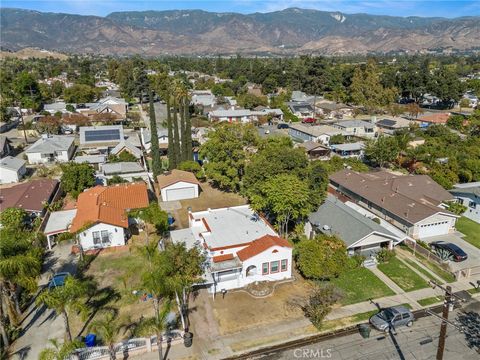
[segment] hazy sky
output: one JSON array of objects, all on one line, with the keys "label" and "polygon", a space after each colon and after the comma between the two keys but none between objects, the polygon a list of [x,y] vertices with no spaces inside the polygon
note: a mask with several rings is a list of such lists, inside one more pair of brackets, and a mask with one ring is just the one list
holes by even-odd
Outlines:
[{"label": "hazy sky", "polygon": [[185,1],[165,0],[147,1],[131,0],[5,0],[0,0],[1,7],[9,7],[30,9],[48,12],[59,12],[79,14],[104,16],[115,11],[154,10],[189,9],[201,9],[209,11],[250,13],[257,12],[267,12],[280,10],[290,7],[296,7],[332,11],[339,11],[347,13],[363,13],[405,16],[422,16],[429,17],[433,16],[452,17],[480,15],[480,0],[440,1],[369,0],[364,1],[328,0],[255,0],[213,0],[208,1],[194,0]]}]

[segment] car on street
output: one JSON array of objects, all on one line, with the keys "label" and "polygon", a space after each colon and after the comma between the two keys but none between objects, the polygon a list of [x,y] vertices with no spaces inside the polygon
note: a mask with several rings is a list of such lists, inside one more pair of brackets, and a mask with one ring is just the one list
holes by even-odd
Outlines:
[{"label": "car on street", "polygon": [[289,127],[289,125],[285,123],[280,123],[277,125],[277,129],[288,129]]},{"label": "car on street", "polygon": [[396,306],[383,309],[378,313],[372,316],[369,321],[371,325],[375,328],[380,331],[388,332],[392,328],[396,328],[400,326],[406,326],[408,327],[412,326],[415,319],[413,314],[407,307],[403,306]]},{"label": "car on street", "polygon": [[302,123],[313,124],[317,121],[313,118],[309,117],[308,118],[304,118],[302,121]]},{"label": "car on street", "polygon": [[436,242],[431,242],[430,245],[431,249],[438,253],[440,252],[444,252],[449,255],[449,258],[456,262],[458,262],[465,261],[468,257],[468,255],[458,246],[452,243],[441,241],[434,241]]},{"label": "car on street", "polygon": [[61,286],[63,286],[65,283],[65,279],[72,274],[68,273],[69,272],[58,272],[60,273],[55,273],[50,280],[48,286],[49,289],[55,288]]}]

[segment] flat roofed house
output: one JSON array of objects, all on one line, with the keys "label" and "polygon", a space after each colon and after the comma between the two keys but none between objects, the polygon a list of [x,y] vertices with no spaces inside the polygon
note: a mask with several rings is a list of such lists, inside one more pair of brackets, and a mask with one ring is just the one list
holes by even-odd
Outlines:
[{"label": "flat roofed house", "polygon": [[42,135],[42,137],[25,150],[29,164],[40,164],[56,162],[69,162],[75,151],[74,136],[56,135]]},{"label": "flat roofed house", "polygon": [[319,159],[324,160],[328,160],[330,157],[331,150],[327,147],[319,143],[310,141],[306,141],[302,143],[300,143],[296,146],[304,149],[310,160],[314,160]]},{"label": "flat roofed house", "polygon": [[26,162],[24,160],[10,156],[0,159],[0,184],[14,183],[19,182],[26,173],[26,165],[25,167]]},{"label": "flat roofed house", "polygon": [[338,192],[348,197],[353,202],[367,209],[379,217],[386,220],[403,231],[409,236],[416,239],[448,234],[455,231],[455,224],[458,216],[442,208],[442,203],[455,199],[451,194],[426,175],[397,175],[384,171],[380,171],[365,173],[360,173],[350,170],[342,170],[330,175],[330,184]]},{"label": "flat roofed house", "polygon": [[122,125],[108,125],[104,126],[96,126],[80,127],[80,145],[83,147],[95,147],[104,145],[114,147],[119,143],[124,140],[124,134]]},{"label": "flat roofed house", "polygon": [[317,142],[329,146],[330,138],[335,135],[339,135],[348,136],[349,134],[342,130],[331,126],[325,125],[307,125],[299,123],[295,123],[290,125],[288,132],[291,137],[296,140]]},{"label": "flat roofed house", "polygon": [[98,186],[89,189],[80,194],[77,200],[77,211],[68,232],[76,234],[79,242],[84,250],[112,247],[125,245],[130,234],[128,230],[130,223],[128,213],[129,210],[134,209],[146,208],[149,204],[147,188],[146,183],[135,183],[131,184],[119,184],[111,186]]},{"label": "flat roofed house", "polygon": [[365,144],[362,142],[356,142],[354,143],[336,144],[330,146],[334,154],[339,156],[343,158],[361,158],[364,156],[364,152]]},{"label": "flat roofed house", "polygon": [[173,170],[160,175],[156,178],[161,192],[162,201],[174,201],[195,198],[199,198],[200,187],[200,183],[193,173],[181,170],[173,169]]},{"label": "flat roofed house", "polygon": [[371,219],[361,214],[352,208],[344,204],[334,196],[329,194],[325,202],[314,212],[309,215],[308,220],[305,225],[305,232],[307,236],[312,236],[316,233],[323,233],[329,235],[336,235],[345,242],[349,255],[357,254],[366,256],[383,248],[391,249],[405,239],[399,237],[375,222]]},{"label": "flat roofed house", "polygon": [[376,134],[376,126],[372,123],[360,120],[344,120],[346,121],[335,122],[332,126],[339,129],[344,131],[350,135],[354,136],[370,138],[374,137]]},{"label": "flat roofed house", "polygon": [[207,257],[207,266],[204,277],[210,292],[215,293],[219,291],[240,288],[257,281],[278,281],[291,278],[292,254],[292,247],[288,241],[279,237],[270,224],[263,218],[257,214],[247,205],[226,208],[212,209],[205,211],[189,213],[189,228],[171,232],[171,240],[176,243],[185,243],[187,247],[198,247]]}]

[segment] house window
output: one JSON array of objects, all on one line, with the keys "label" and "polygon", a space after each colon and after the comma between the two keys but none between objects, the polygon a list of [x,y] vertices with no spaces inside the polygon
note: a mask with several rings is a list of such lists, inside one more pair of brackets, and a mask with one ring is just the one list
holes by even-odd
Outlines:
[{"label": "house window", "polygon": [[473,201],[469,201],[469,207],[475,209],[476,205],[477,204]]},{"label": "house window", "polygon": [[279,271],[279,261],[274,261],[270,263],[270,273],[275,273]]},{"label": "house window", "polygon": [[110,243],[109,234],[110,233],[106,230],[102,230],[101,233],[102,242],[103,244],[107,244]]},{"label": "house window", "polygon": [[282,259],[281,262],[281,269],[282,273],[283,271],[287,271],[287,266],[288,260],[286,259]]},{"label": "house window", "polygon": [[269,270],[269,263],[263,263],[262,266],[262,275],[264,275],[268,274]]},{"label": "house window", "polygon": [[93,241],[94,245],[98,245],[101,244],[101,240],[100,233],[99,231],[94,231],[93,233],[92,231]]}]

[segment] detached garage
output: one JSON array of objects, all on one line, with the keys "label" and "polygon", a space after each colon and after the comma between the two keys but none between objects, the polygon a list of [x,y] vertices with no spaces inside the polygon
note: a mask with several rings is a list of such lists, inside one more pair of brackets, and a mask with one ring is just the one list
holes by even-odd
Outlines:
[{"label": "detached garage", "polygon": [[175,169],[158,176],[157,180],[160,188],[162,200],[165,201],[174,201],[194,198],[198,198],[200,187],[199,182],[193,173]]}]

